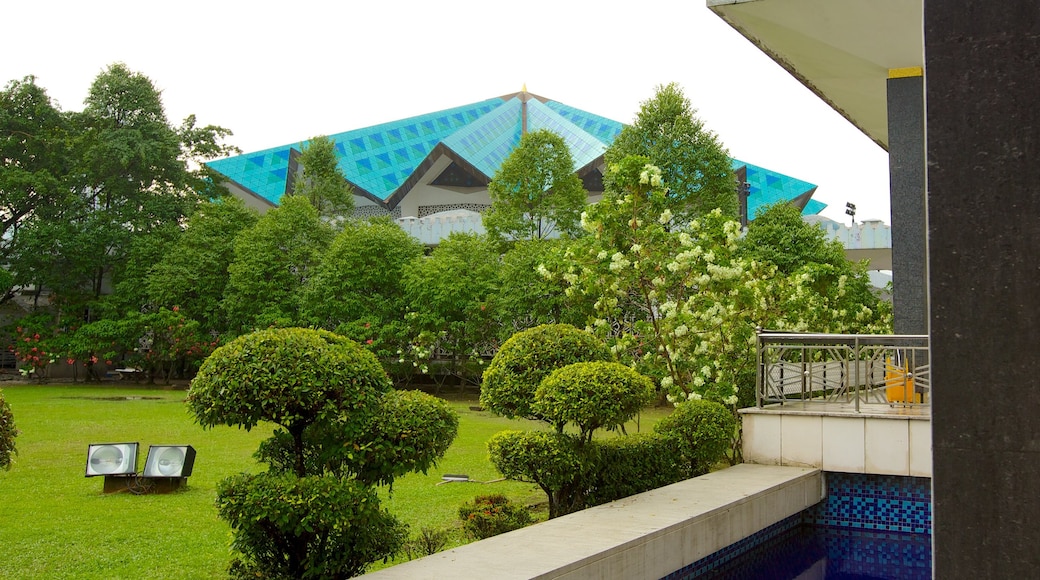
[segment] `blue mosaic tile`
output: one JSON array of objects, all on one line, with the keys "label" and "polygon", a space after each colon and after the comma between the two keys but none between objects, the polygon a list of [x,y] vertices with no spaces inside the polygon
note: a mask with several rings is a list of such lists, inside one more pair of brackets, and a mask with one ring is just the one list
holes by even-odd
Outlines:
[{"label": "blue mosaic tile", "polygon": [[931,479],[925,478],[827,472],[826,477],[827,499],[805,511],[784,520],[667,576],[664,580],[775,578],[796,578],[811,568],[825,568],[824,577],[831,574],[841,577],[888,578],[922,580],[931,579]]}]

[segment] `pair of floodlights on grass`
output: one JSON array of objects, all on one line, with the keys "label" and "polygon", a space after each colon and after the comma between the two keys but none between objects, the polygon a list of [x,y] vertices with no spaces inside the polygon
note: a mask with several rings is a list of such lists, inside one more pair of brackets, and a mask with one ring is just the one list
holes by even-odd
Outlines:
[{"label": "pair of floodlights on grass", "polygon": [[150,445],[143,472],[137,472],[137,459],[139,443],[123,443],[89,444],[85,477],[105,476],[104,492],[128,490],[134,493],[162,493],[178,489],[192,473],[196,452],[191,445]]}]

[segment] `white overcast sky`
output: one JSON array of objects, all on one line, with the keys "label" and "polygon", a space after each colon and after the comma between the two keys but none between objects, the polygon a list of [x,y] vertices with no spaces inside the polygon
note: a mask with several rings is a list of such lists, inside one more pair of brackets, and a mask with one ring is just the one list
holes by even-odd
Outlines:
[{"label": "white overcast sky", "polygon": [[846,201],[857,205],[857,218],[890,221],[887,154],[705,7],[705,0],[572,1],[489,2],[485,0],[395,1],[294,0],[286,2],[221,0],[158,2],[36,0],[6,3],[2,12],[6,25],[0,39],[0,83],[32,74],[64,110],[80,110],[91,81],[110,63],[121,62],[151,78],[162,93],[168,117],[175,124],[193,112],[201,124],[219,124],[235,132],[230,142],[247,152],[444,109],[518,91],[525,85],[530,92],[622,122],[630,122],[657,85],[678,82],[708,128],[719,136],[733,157],[819,185],[815,198],[830,205],[822,214],[847,224]]}]

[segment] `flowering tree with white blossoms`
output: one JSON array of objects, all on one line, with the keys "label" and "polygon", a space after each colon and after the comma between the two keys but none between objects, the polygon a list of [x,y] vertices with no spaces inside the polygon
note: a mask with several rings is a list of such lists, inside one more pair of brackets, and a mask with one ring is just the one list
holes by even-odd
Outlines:
[{"label": "flowering tree with white blossoms", "polygon": [[[723,402],[734,409],[754,402],[755,330],[759,327],[786,330],[829,332],[880,332],[888,329],[891,313],[878,299],[863,300],[861,294],[847,292],[849,274],[832,285],[833,267],[810,262],[788,274],[779,273],[775,264],[747,257],[740,251],[742,238],[739,224],[714,211],[685,223],[678,223],[669,206],[671,202],[658,169],[641,156],[630,156],[609,167],[616,189],[582,215],[582,226],[590,234],[583,246],[571,251],[563,262],[540,268],[543,276],[559,278],[571,285],[566,291],[595,297],[596,317],[589,328],[607,339],[615,352],[645,374],[655,377],[671,401],[702,398]],[[850,276],[860,283],[856,269],[849,267]]]}]

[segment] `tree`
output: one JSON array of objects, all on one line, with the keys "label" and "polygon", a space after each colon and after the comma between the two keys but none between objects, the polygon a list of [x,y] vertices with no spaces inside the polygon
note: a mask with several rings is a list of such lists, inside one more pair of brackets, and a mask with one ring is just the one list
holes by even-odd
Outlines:
[{"label": "tree", "polygon": [[[575,363],[614,360],[614,356],[603,342],[589,333],[565,324],[539,326],[516,333],[502,345],[483,374],[480,398],[481,405],[496,414],[512,419],[520,418],[545,421],[555,425],[534,406],[536,392],[544,379],[557,370]],[[561,424],[557,430],[562,431]]]},{"label": "tree", "polygon": [[353,341],[326,331],[294,328],[261,330],[238,338],[217,349],[203,364],[187,396],[188,409],[203,427],[226,425],[250,429],[265,421],[280,426],[262,445],[257,457],[268,463],[268,472],[230,477],[218,486],[217,511],[232,527],[239,557],[232,567],[234,573],[282,578],[344,578],[361,573],[370,562],[393,555],[405,539],[404,526],[381,507],[372,484],[389,484],[407,470],[426,470],[442,456],[457,432],[457,418],[446,404],[421,393],[401,394],[391,391],[390,382],[373,355]]},{"label": "tree", "polygon": [[197,321],[205,332],[225,333],[229,324],[221,304],[229,278],[229,268],[234,259],[234,241],[240,233],[254,226],[259,218],[255,211],[246,208],[240,199],[227,197],[216,201],[206,201],[188,218],[183,231],[175,241],[152,265],[144,278],[147,295],[154,305],[171,309],[177,307],[185,315]]},{"label": "tree", "polygon": [[[38,206],[20,219],[9,258],[16,283],[52,289],[68,311],[78,311],[84,319],[89,319],[88,305],[99,298],[105,284],[126,262],[136,239],[181,222],[199,202],[197,191],[211,191],[201,160],[207,156],[227,154],[233,150],[219,143],[230,132],[217,126],[197,127],[192,116],[177,128],[168,123],[158,91],[148,78],[118,63],[104,70],[92,84],[82,112],[68,115],[62,128],[67,154],[59,146],[40,153],[54,156],[45,163],[63,168],[59,183],[42,179],[38,183],[63,191],[57,203],[50,204],[45,212]],[[38,196],[34,184],[28,196]],[[53,116],[42,103],[38,109]]]},{"label": "tree", "polygon": [[613,428],[627,421],[651,400],[654,391],[652,381],[629,368],[611,361],[613,356],[603,343],[590,334],[567,325],[545,325],[518,333],[505,342],[486,371],[481,391],[480,403],[493,412],[511,418],[527,418],[545,421],[554,427],[554,431],[503,431],[488,441],[489,458],[505,477],[535,483],[547,494],[550,519],[585,507],[592,474],[598,470],[598,448],[592,441],[593,431],[602,428]]},{"label": "tree", "polygon": [[497,345],[494,323],[494,299],[498,291],[499,256],[494,243],[486,236],[453,233],[436,247],[429,256],[414,259],[404,270],[404,281],[408,311],[406,319],[414,332],[410,356],[424,372],[431,370],[429,365],[437,351],[444,351],[448,357],[447,365],[442,365],[438,375],[454,377],[462,381],[473,380],[472,360],[482,365],[481,353]]},{"label": "tree", "polygon": [[4,398],[2,392],[0,392],[0,470],[9,470],[12,463],[12,458],[17,452],[14,440],[19,433],[15,426],[13,414],[9,404]]},{"label": "tree", "polygon": [[302,174],[295,184],[293,194],[307,198],[322,218],[333,220],[351,217],[354,209],[353,190],[338,166],[338,160],[335,150],[335,143],[327,136],[322,135],[312,138],[303,148],[298,161],[303,168]]},{"label": "tree", "polygon": [[[702,397],[736,407],[754,401],[755,331],[758,327],[823,332],[879,332],[889,327],[887,308],[875,297],[853,292],[849,276],[831,278],[833,250],[824,247],[823,263],[809,262],[786,274],[769,262],[750,259],[742,253],[740,225],[716,210],[686,223],[678,223],[667,205],[667,194],[660,170],[639,157],[629,157],[613,165],[612,181],[625,189],[620,193],[611,192],[588,210],[584,222],[594,251],[574,254],[575,265],[583,274],[574,279],[575,290],[596,297],[597,318],[593,326],[626,361],[659,380],[662,388],[676,401]],[[547,272],[554,278],[562,277],[562,272]],[[627,318],[633,311],[640,314],[635,319]]]},{"label": "tree", "polygon": [[18,81],[11,81],[0,93],[0,258],[6,258],[10,252],[20,226],[34,217],[37,212],[55,211],[61,207],[72,193],[65,183],[72,159],[68,144],[69,118],[59,110],[42,87],[38,86],[34,77],[30,76]]},{"label": "tree", "polygon": [[305,197],[285,196],[280,206],[269,211],[250,228],[242,231],[236,238],[234,244],[234,259],[228,268],[229,275],[222,306],[228,318],[230,332],[235,334],[272,325],[289,326],[301,321],[300,310],[300,291],[316,271],[322,256],[332,239],[332,231]]},{"label": "tree", "polygon": [[[569,286],[559,279],[551,280],[540,274],[539,270],[565,261],[567,254],[577,249],[578,245],[571,239],[516,240],[503,255],[499,275],[499,290],[495,303],[499,329],[499,339],[504,341],[515,333],[540,325],[560,323],[583,326],[591,313],[591,302],[583,300],[581,296],[566,292]],[[569,276],[576,273],[568,272]]]},{"label": "tree", "polygon": [[578,226],[579,216],[587,201],[587,193],[575,172],[574,162],[566,142],[559,136],[546,129],[541,129],[522,136],[519,144],[497,170],[488,187],[488,192],[492,202],[491,208],[484,214],[483,221],[488,233],[496,238],[507,237],[514,239],[542,239],[554,233],[572,235],[581,230]]},{"label": "tree", "polygon": [[347,224],[328,248],[315,272],[302,289],[302,316],[310,324],[345,335],[367,346],[382,361],[397,360],[411,337],[403,316],[406,308],[403,272],[406,266],[423,255],[423,245],[387,218],[379,218],[368,222],[356,221]]},{"label": "tree", "polygon": [[[606,151],[605,158],[608,168],[629,156],[636,155],[647,157],[650,163],[660,168],[662,177],[667,189],[667,201],[679,224],[719,208],[726,217],[737,217],[738,203],[734,177],[727,151],[714,133],[706,129],[680,87],[674,83],[657,87],[654,97],[642,103],[634,123],[625,127]],[[607,188],[616,192],[624,191],[624,186],[615,183],[609,173],[604,181]]]}]

